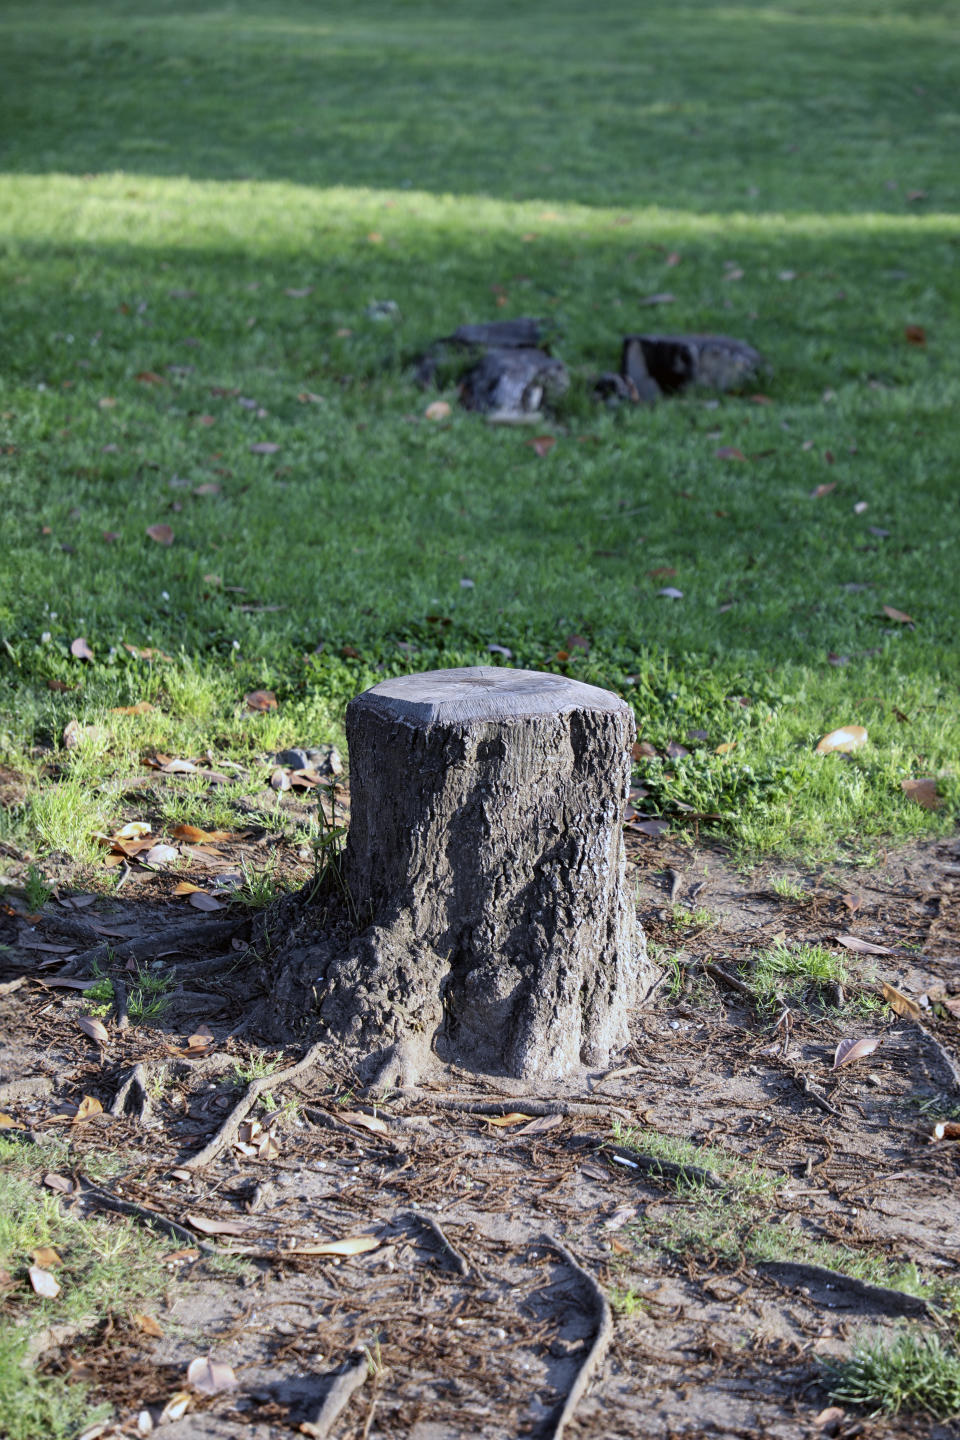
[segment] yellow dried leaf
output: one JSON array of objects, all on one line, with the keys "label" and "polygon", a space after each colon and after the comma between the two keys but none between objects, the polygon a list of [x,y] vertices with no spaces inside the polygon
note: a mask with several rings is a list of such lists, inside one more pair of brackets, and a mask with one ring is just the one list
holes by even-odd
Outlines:
[{"label": "yellow dried leaf", "polygon": [[35,1248],[31,1253],[35,1266],[48,1270],[63,1263],[62,1258],[54,1248],[47,1246]]},{"label": "yellow dried leaf", "polygon": [[95,1117],[103,1113],[102,1103],[94,1097],[88,1095],[84,1095],[73,1118],[73,1123],[79,1123]]},{"label": "yellow dried leaf", "polygon": [[887,982],[882,982],[880,988],[884,998],[893,1010],[902,1017],[917,1020],[922,1019],[922,1009],[912,999]]},{"label": "yellow dried leaf", "polygon": [[427,406],[424,413],[425,418],[432,421],[439,421],[448,418],[451,413],[451,407],[449,403],[438,399]]},{"label": "yellow dried leaf", "polygon": [[156,1319],[148,1314],[134,1314],[132,1318],[134,1326],[144,1334],[154,1338],[162,1338],[164,1333]]},{"label": "yellow dried leaf", "polygon": [[111,837],[112,841],[126,841],[139,839],[151,833],[151,825],[147,822],[130,822],[123,826]]},{"label": "yellow dried leaf", "polygon": [[520,1112],[512,1112],[503,1116],[484,1116],[483,1118],[487,1123],[496,1127],[505,1127],[531,1121],[534,1117]]},{"label": "yellow dried leaf", "polygon": [[851,725],[834,730],[823,737],[819,742],[816,748],[817,753],[839,752],[846,753],[859,749],[867,743],[868,733],[864,727],[856,725]]}]

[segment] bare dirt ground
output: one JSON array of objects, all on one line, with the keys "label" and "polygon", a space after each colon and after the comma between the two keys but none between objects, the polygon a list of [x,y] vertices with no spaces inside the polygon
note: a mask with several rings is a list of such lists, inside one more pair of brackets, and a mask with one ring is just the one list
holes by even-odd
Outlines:
[{"label": "bare dirt ground", "polygon": [[[248,950],[249,917],[234,906],[203,916],[172,895],[178,876],[137,870],[116,896],[77,904],[69,868],[40,915],[29,915],[12,888],[2,895],[0,1108],[15,1118],[25,1151],[45,1132],[72,1137],[64,1206],[129,1212],[169,1233],[169,1283],[153,1337],[122,1314],[48,1347],[38,1364],[93,1377],[94,1395],[114,1403],[117,1433],[134,1434],[144,1408],[156,1422],[199,1354],[231,1365],[239,1385],[212,1398],[193,1392],[186,1415],[162,1425],[165,1436],[255,1440],[309,1433],[334,1376],[365,1350],[373,1367],[330,1431],[343,1439],[554,1436],[564,1403],[592,1358],[600,1360],[564,1427],[570,1440],[616,1437],[956,1437],[958,1424],[913,1417],[871,1419],[830,1405],[819,1357],[844,1353],[860,1326],[890,1327],[927,1303],[890,1285],[843,1281],[830,1257],[853,1254],[948,1281],[960,1279],[960,1145],[931,1139],[932,1126],[960,1103],[960,843],[923,844],[869,870],[797,875],[803,898],[786,898],[771,888],[783,866],[738,874],[718,848],[627,831],[643,927],[667,964],[658,994],[633,1016],[631,1045],[606,1071],[534,1094],[452,1073],[445,1085],[373,1101],[351,1090],[350,1076],[318,1069],[262,1098],[209,1164],[190,1166],[245,1092],[233,1069],[258,1059],[237,995],[256,992],[259,959]],[[737,971],[747,954],[777,941],[834,944],[845,933],[892,953],[851,955],[847,993],[825,986],[797,1000],[777,1030],[780,1007],[760,1012]],[[124,1026],[107,1017],[108,1044],[98,1044],[77,1026],[84,995],[64,986],[107,944],[115,974],[140,960],[177,980],[158,1021]],[[244,841],[198,847],[188,873],[208,890],[246,855],[276,854],[282,873],[304,872],[295,826],[284,834],[254,816]],[[700,1161],[707,1174],[654,1169],[615,1142],[614,1123],[708,1147],[731,1165]],[[920,1020],[850,1003],[885,979],[920,1006]],[[883,1038],[875,1052],[847,1068],[830,1069],[839,1040],[869,1035]],[[116,1153],[123,1171],[99,1188],[85,1182],[85,1153]],[[369,1237],[370,1249],[337,1256],[315,1248],[341,1238]],[[605,1326],[605,1295],[612,1303],[612,1337],[603,1355],[593,1349]],[[301,1058],[303,1046],[267,1056],[281,1070]],[[70,1119],[84,1095],[100,1102],[102,1113]],[[210,1250],[242,1257],[226,1268]],[[117,1092],[142,1065],[122,1104]]]}]

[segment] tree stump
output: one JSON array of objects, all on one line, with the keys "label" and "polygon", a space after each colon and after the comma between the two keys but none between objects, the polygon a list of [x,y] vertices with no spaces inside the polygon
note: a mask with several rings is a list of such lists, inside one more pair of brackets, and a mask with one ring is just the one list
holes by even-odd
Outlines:
[{"label": "tree stump", "polygon": [[586,1065],[600,1065],[627,1039],[627,1009],[649,986],[651,971],[624,876],[622,818],[629,782],[634,720],[628,704],[609,692],[561,676],[499,667],[475,667],[416,674],[382,682],[351,701],[347,711],[352,816],[342,871],[362,928],[351,941],[317,941],[302,949],[294,969],[312,990],[331,1039],[349,1049],[362,1080],[412,1083],[439,1060],[475,1071],[533,1081],[556,1079]]}]

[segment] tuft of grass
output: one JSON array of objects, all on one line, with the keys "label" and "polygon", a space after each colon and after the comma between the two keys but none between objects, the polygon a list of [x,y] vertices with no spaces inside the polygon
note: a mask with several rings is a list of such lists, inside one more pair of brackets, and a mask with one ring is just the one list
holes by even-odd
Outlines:
[{"label": "tuft of grass", "polygon": [[842,958],[824,946],[803,944],[794,947],[779,944],[757,952],[741,969],[762,1008],[768,1009],[801,995],[812,986],[828,983],[844,984],[847,979],[847,966]]},{"label": "tuft of grass", "polygon": [[960,1353],[955,1344],[944,1343],[938,1334],[910,1326],[893,1335],[865,1334],[857,1340],[850,1355],[843,1359],[823,1358],[821,1362],[827,1372],[831,1397],[841,1403],[867,1409],[873,1414],[897,1415],[903,1410],[919,1412],[940,1420],[950,1420],[960,1416]]},{"label": "tuft of grass", "polygon": [[[619,1145],[655,1159],[666,1160],[677,1164],[712,1170],[726,1180],[730,1186],[743,1195],[760,1196],[771,1196],[783,1182],[781,1177],[770,1174],[753,1162],[745,1163],[738,1157],[719,1147],[696,1144],[681,1137],[670,1136],[651,1129],[627,1126],[615,1119],[613,1123],[613,1137]],[[678,1188],[690,1188],[685,1182],[679,1181]]]},{"label": "tuft of grass", "polygon": [[233,900],[252,909],[267,907],[277,899],[288,887],[277,873],[276,857],[272,857],[267,863],[260,867],[252,866],[244,860],[241,864],[242,883],[232,894]]},{"label": "tuft of grass", "polygon": [[771,887],[774,893],[782,899],[789,901],[802,901],[806,895],[806,891],[800,882],[787,875],[779,875],[773,881]]},{"label": "tuft of grass", "polygon": [[276,1071],[280,1062],[276,1059],[269,1059],[264,1051],[255,1050],[242,1062],[235,1062],[232,1068],[232,1076],[237,1084],[248,1084],[255,1080],[265,1078]]}]

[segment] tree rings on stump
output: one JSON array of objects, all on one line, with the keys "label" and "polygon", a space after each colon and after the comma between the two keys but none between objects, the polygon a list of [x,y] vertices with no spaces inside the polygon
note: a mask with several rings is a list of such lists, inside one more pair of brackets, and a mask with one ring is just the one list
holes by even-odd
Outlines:
[{"label": "tree rings on stump", "polygon": [[354,699],[346,710],[351,782],[351,822],[342,870],[360,931],[350,941],[317,938],[288,957],[283,991],[289,1007],[293,979],[310,994],[332,1041],[348,1049],[362,1079],[409,1084],[440,1062],[529,1082],[559,1078],[585,1065],[601,1065],[627,1039],[627,1009],[650,984],[651,970],[624,877],[622,823],[635,727],[630,706],[610,692],[557,675],[496,667],[472,667],[416,674],[384,681]]}]

